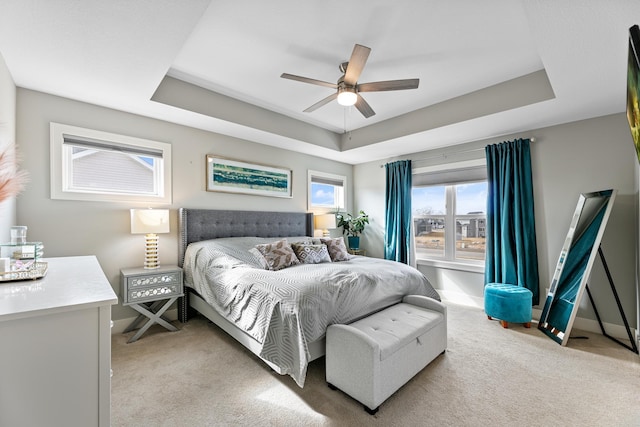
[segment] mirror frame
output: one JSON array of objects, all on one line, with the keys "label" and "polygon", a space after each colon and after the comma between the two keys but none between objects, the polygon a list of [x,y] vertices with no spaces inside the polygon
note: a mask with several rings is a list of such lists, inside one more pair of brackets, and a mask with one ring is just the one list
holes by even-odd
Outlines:
[{"label": "mirror frame", "polygon": [[[591,269],[595,260],[613,205],[618,190],[610,189],[594,192],[580,194],[577,205],[570,224],[569,230],[560,253],[556,267],[538,324],[538,328],[555,341],[562,345],[566,346],[585,289],[591,273]],[[571,250],[576,239],[576,230],[583,231],[591,224],[595,216],[586,218],[585,205],[589,199],[603,198],[602,205],[596,210],[597,214],[604,211],[598,230],[589,251],[589,257],[582,274],[577,292],[566,326],[564,330],[556,325],[552,325],[549,320],[552,310],[557,302],[555,295],[561,283],[562,275],[567,260],[571,255]],[[589,223],[584,223],[587,219]]]}]

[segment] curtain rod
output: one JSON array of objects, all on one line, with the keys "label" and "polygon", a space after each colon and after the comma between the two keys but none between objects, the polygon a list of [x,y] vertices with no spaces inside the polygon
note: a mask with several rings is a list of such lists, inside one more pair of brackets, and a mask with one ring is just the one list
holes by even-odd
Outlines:
[{"label": "curtain rod", "polygon": [[[417,162],[431,159],[436,158],[445,158],[448,156],[452,155],[478,151],[485,150],[485,146],[481,148],[469,149],[465,150],[455,151],[453,152],[430,156],[417,159],[412,159],[411,158],[412,162]],[[530,142],[535,142],[536,139],[533,137],[529,138]],[[385,164],[381,164],[380,166],[381,168],[385,166]]]}]

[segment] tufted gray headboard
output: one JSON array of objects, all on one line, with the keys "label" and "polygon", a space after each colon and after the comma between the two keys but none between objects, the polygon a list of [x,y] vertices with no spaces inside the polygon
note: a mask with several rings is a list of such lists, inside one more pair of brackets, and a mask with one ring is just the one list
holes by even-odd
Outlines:
[{"label": "tufted gray headboard", "polygon": [[179,266],[183,265],[185,250],[189,243],[205,240],[227,237],[246,237],[250,236],[261,237],[313,236],[313,214],[302,212],[276,212],[221,210],[197,209],[179,208]]}]

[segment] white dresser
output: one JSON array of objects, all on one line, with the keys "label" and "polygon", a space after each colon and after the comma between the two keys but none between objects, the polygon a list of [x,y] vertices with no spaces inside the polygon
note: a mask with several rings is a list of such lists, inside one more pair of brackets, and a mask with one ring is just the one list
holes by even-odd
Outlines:
[{"label": "white dresser", "polygon": [[117,304],[117,297],[94,256],[43,258],[48,264],[48,273],[44,278],[34,281],[0,282],[0,426],[47,426],[82,427],[110,425],[111,305]]}]

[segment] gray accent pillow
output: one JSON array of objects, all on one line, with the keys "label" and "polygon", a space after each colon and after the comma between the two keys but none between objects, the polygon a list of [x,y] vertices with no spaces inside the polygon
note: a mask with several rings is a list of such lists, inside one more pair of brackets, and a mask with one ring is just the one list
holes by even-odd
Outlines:
[{"label": "gray accent pillow", "polygon": [[351,260],[351,256],[348,252],[343,237],[337,238],[320,238],[321,242],[327,246],[330,257],[333,262],[346,261]]},{"label": "gray accent pillow", "polygon": [[276,242],[256,245],[255,247],[263,257],[269,270],[273,270],[276,271],[290,266],[297,265],[300,263],[291,246],[285,238]]},{"label": "gray accent pillow", "polygon": [[304,244],[294,243],[291,245],[297,257],[301,263],[312,264],[331,262],[331,259],[328,250],[327,246],[324,244]]}]

